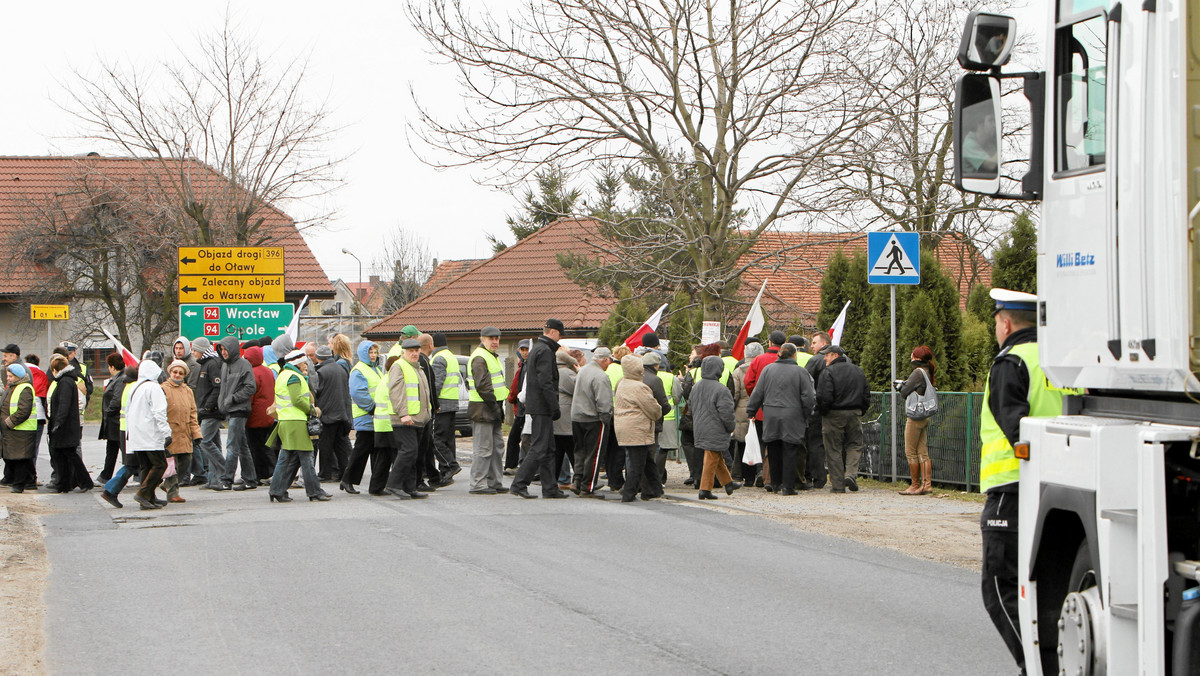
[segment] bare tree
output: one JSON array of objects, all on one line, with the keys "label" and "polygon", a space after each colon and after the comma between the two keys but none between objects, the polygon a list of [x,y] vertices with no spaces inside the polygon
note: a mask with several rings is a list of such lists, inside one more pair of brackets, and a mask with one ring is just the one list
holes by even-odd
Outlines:
[{"label": "bare tree", "polygon": [[383,293],[383,302],[378,312],[382,314],[391,314],[417,299],[421,294],[425,283],[433,273],[433,259],[425,238],[398,225],[383,240],[379,253],[370,265],[370,269],[388,281],[382,282],[379,291]]},{"label": "bare tree", "polygon": [[84,326],[113,323],[122,342],[133,347],[159,344],[176,327],[177,317],[173,283],[177,273],[175,250],[176,225],[163,217],[153,187],[121,176],[119,181],[90,168],[86,159],[82,159],[70,189],[46,199],[27,200],[18,206],[19,225],[9,234],[4,247],[9,268],[28,271],[29,288],[24,298],[33,303],[71,300],[73,319],[82,320]]},{"label": "bare tree", "polygon": [[[867,122],[836,152],[824,155],[815,189],[803,196],[828,216],[863,229],[895,226],[932,235],[935,242],[948,235],[971,245],[959,250],[977,254],[963,269],[978,269],[983,250],[993,245],[997,229],[1009,221],[1014,204],[958,191],[953,184],[953,151],[952,119],[954,83],[962,71],[955,59],[964,19],[971,7],[961,0],[933,0],[915,3],[892,3],[871,28],[872,60],[883,65],[853,75],[868,97],[864,102]],[[1006,127],[1021,135],[1020,119],[1007,121]]]},{"label": "bare tree", "polygon": [[[623,237],[618,261],[662,260],[678,253],[689,261],[680,283],[701,305],[705,319],[722,320],[722,302],[745,267],[739,261],[763,231],[804,211],[792,198],[811,180],[821,157],[840,149],[856,129],[863,111],[860,89],[848,85],[848,75],[870,66],[863,33],[872,13],[868,0],[762,0],[754,1],[676,0],[615,2],[599,0],[528,0],[521,10],[503,16],[467,10],[460,1],[410,2],[406,11],[435,53],[456,65],[468,104],[452,117],[443,118],[422,107],[416,135],[434,148],[451,152],[450,160],[426,160],[438,165],[474,165],[486,172],[483,181],[505,186],[520,182],[548,163],[568,171],[579,171],[595,163],[649,166],[669,216],[615,224]],[[597,274],[621,272],[603,249],[592,258]]]},{"label": "bare tree", "polygon": [[[323,197],[337,185],[337,160],[326,156],[326,146],[335,130],[329,127],[329,113],[323,105],[312,105],[305,97],[307,65],[301,58],[280,63],[258,52],[259,37],[240,33],[228,17],[216,34],[200,36],[194,52],[184,52],[146,72],[114,61],[102,61],[95,72],[74,71],[74,81],[66,85],[65,109],[83,124],[82,138],[97,141],[121,153],[158,162],[161,170],[153,175],[165,214],[194,234],[189,243],[257,245],[271,242],[280,235],[263,226],[263,210]],[[296,223],[301,229],[324,223],[331,214],[315,214]],[[224,179],[215,179],[210,169]]]}]

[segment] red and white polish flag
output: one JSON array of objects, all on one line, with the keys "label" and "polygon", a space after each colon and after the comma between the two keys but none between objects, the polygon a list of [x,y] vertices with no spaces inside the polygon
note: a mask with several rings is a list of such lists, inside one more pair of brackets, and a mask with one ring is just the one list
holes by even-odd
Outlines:
[{"label": "red and white polish flag", "polygon": [[140,360],[115,337],[102,326],[100,328],[107,338],[113,343],[114,347],[122,357],[125,364],[131,367],[138,367]]},{"label": "red and white polish flag", "polygon": [[642,338],[645,334],[656,331],[661,320],[664,311],[668,304],[664,303],[645,322],[623,342],[631,351],[642,345]]},{"label": "red and white polish flag", "polygon": [[847,316],[847,311],[851,301],[847,301],[845,305],[829,331],[832,345],[840,345],[840,341],[842,337]]},{"label": "red and white polish flag", "polygon": [[768,281],[765,279],[750,309],[746,319],[738,334],[734,344],[731,349],[731,355],[736,359],[741,360],[744,356],[744,350],[747,338],[752,335],[758,335],[762,331],[765,324],[765,318],[760,305],[761,298]]}]

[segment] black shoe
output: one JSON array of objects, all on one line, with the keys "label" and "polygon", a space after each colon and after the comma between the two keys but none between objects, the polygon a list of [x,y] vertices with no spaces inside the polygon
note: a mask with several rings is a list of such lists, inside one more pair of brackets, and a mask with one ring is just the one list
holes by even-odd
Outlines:
[{"label": "black shoe", "polygon": [[400,489],[394,489],[389,487],[384,489],[384,492],[389,494],[397,498],[403,500],[407,500],[411,497],[404,491]]},{"label": "black shoe", "polygon": [[341,490],[350,494],[359,494],[360,492],[354,486],[354,485],[344,481],[342,481],[339,486],[340,490]]},{"label": "black shoe", "polygon": [[228,484],[216,484],[214,485],[206,485],[205,488],[210,490],[217,491],[226,491],[231,490],[232,486]]},{"label": "black shoe", "polygon": [[494,490],[499,494],[505,494],[510,492],[509,487],[501,486],[497,486]]},{"label": "black shoe", "polygon": [[161,507],[163,507],[169,504],[167,500],[161,500],[156,497],[155,497],[151,500],[156,504],[157,504]]},{"label": "black shoe", "polygon": [[446,476],[438,479],[430,485],[435,489],[447,487],[453,484],[454,480],[448,476]]},{"label": "black shoe", "polygon": [[109,492],[106,490],[101,492],[101,496],[104,500],[113,506],[117,508],[123,508],[123,504],[119,501],[116,495]]},{"label": "black shoe", "polygon": [[527,499],[536,499],[537,496],[530,494],[524,487],[519,489],[511,489],[511,493],[512,495]]},{"label": "black shoe", "polygon": [[798,494],[795,489],[783,488],[780,492],[781,495],[788,496],[794,496]]},{"label": "black shoe", "polygon": [[856,479],[853,477],[846,477],[845,482],[848,489],[852,492],[857,492],[859,489]]},{"label": "black shoe", "polygon": [[714,500],[719,499],[711,491],[705,490],[700,490],[698,493],[698,498],[702,500]]},{"label": "black shoe", "polygon": [[462,471],[463,468],[460,466],[456,466],[450,471],[448,475],[443,478],[451,479]]},{"label": "black shoe", "polygon": [[569,490],[577,496],[581,495],[582,489],[577,485],[572,485]]},{"label": "black shoe", "polygon": [[309,497],[309,501],[327,501],[331,500],[331,496],[329,494],[322,492],[322,493]]},{"label": "black shoe", "polygon": [[755,487],[764,488],[764,482],[763,478],[760,474],[755,480],[754,485]]},{"label": "black shoe", "polygon": [[23,493],[25,489],[23,485],[10,485],[10,493]]},{"label": "black shoe", "polygon": [[277,502],[284,503],[294,501],[286,494],[281,495],[269,494],[269,501],[273,503],[273,502]]},{"label": "black shoe", "polygon": [[257,483],[248,483],[242,482],[232,486],[232,490],[237,491],[241,491],[253,489],[257,488]]},{"label": "black shoe", "polygon": [[407,495],[412,499],[425,499],[429,496],[425,493],[423,493],[418,490],[407,491]]},{"label": "black shoe", "polygon": [[801,491],[806,491],[812,489],[813,487],[811,483],[807,481],[800,482],[795,486],[796,490]]},{"label": "black shoe", "polygon": [[773,484],[765,484],[764,489],[769,493],[774,493],[777,491],[777,487]]},{"label": "black shoe", "polygon": [[415,491],[425,493],[435,492],[436,488],[432,487],[427,483],[423,481],[415,486]]},{"label": "black shoe", "polygon": [[495,495],[499,492],[495,489],[490,487],[486,487],[481,489],[473,489],[469,490],[469,494],[484,495]]},{"label": "black shoe", "polygon": [[83,487],[79,487],[76,489],[78,493],[86,493],[93,489],[95,485],[91,485],[89,486]]},{"label": "black shoe", "polygon": [[685,486],[692,486],[696,483],[693,477],[688,477],[688,478],[683,481],[685,482],[683,482]]},{"label": "black shoe", "polygon": [[664,494],[663,491],[655,494],[647,494],[643,493],[639,496],[642,500],[647,501],[662,498]]},{"label": "black shoe", "polygon": [[623,503],[630,503],[636,501],[637,497],[633,495],[627,496],[622,496],[621,501]]},{"label": "black shoe", "polygon": [[544,495],[541,497],[548,499],[564,499],[568,497],[568,493],[561,491],[557,491],[548,495]]},{"label": "black shoe", "polygon": [[134,500],[140,505],[141,510],[153,510],[160,509],[163,507],[155,503],[135,494]]},{"label": "black shoe", "polygon": [[744,486],[740,483],[732,481],[724,486],[727,495],[732,495],[735,490],[739,489]]}]

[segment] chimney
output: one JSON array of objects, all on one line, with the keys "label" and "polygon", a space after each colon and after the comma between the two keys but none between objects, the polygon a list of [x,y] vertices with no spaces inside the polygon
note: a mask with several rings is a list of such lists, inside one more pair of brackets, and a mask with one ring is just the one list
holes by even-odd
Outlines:
[{"label": "chimney", "polygon": [[369,285],[374,286],[379,284],[380,280],[380,275],[369,275]]}]

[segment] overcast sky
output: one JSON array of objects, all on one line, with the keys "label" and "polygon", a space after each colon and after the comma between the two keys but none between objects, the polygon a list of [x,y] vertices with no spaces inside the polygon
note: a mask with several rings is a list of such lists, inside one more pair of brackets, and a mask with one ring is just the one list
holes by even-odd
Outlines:
[{"label": "overcast sky", "polygon": [[[485,233],[506,234],[504,214],[515,212],[516,202],[506,194],[474,184],[468,170],[438,172],[421,163],[410,149],[404,124],[414,111],[407,85],[448,107],[457,99],[449,71],[433,67],[406,21],[400,3],[257,0],[234,4],[233,17],[260,41],[265,52],[288,56],[310,53],[310,97],[328,100],[340,133],[331,154],[351,156],[341,169],[347,184],[334,196],[338,216],[328,231],[308,235],[309,244],[331,278],[358,279],[358,264],[340,250],[346,246],[369,267],[384,233],[398,226],[421,232],[434,256],[442,259],[490,256]],[[195,0],[184,3],[137,0],[102,3],[69,1],[53,3],[5,3],[4,34],[0,45],[0,155],[78,154],[97,148],[71,138],[79,132],[76,122],[57,105],[65,101],[62,85],[72,82],[72,68],[86,69],[101,56],[147,67],[195,44],[195,34],[215,31],[225,14],[225,1]]]},{"label": "overcast sky", "polygon": [[[421,163],[410,148],[405,124],[414,114],[409,82],[425,101],[449,110],[460,104],[451,69],[434,66],[406,20],[400,2],[315,2],[311,0],[259,0],[234,5],[233,16],[245,32],[256,36],[265,52],[287,57],[310,54],[310,97],[328,100],[336,126],[343,127],[330,154],[350,156],[341,169],[347,184],[334,196],[338,216],[327,231],[308,234],[309,244],[331,278],[358,279],[358,264],[340,250],[346,246],[369,267],[386,232],[400,226],[421,233],[434,256],[442,260],[490,256],[486,233],[508,235],[503,216],[517,211],[517,202],[510,195],[475,184],[468,168],[438,172]],[[193,46],[196,34],[216,31],[227,9],[225,0],[192,0],[186,3],[134,0],[104,3],[69,1],[53,3],[7,3],[0,49],[0,155],[80,154],[97,148],[72,138],[79,130],[73,118],[58,106],[66,101],[62,86],[73,82],[72,68],[87,70],[101,56],[146,68]],[[1023,29],[1032,27],[1025,17],[1039,12],[1022,13]]]}]

